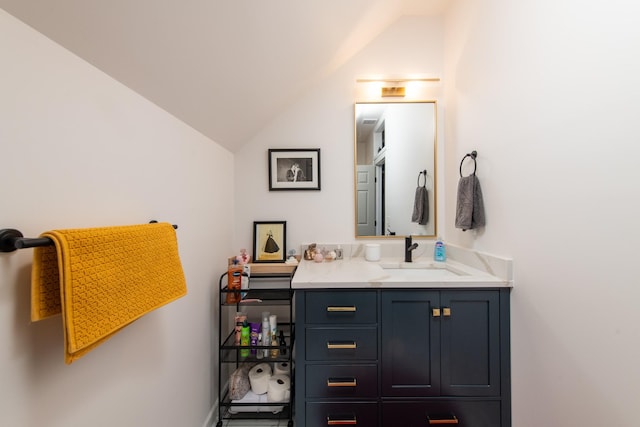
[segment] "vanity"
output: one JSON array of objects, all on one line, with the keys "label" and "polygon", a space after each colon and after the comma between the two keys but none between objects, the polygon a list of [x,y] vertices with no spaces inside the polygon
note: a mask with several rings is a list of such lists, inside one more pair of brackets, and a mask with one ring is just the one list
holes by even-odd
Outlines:
[{"label": "vanity", "polygon": [[401,258],[384,255],[378,262],[367,262],[362,255],[362,245],[354,245],[351,254],[343,260],[319,263],[302,261],[292,281],[295,294],[296,339],[295,344],[295,425],[310,427],[341,425],[404,427],[443,425],[458,425],[468,427],[511,427],[511,417],[509,295],[512,285],[511,261],[448,245],[449,260],[445,263],[416,259],[410,263],[403,262]]}]

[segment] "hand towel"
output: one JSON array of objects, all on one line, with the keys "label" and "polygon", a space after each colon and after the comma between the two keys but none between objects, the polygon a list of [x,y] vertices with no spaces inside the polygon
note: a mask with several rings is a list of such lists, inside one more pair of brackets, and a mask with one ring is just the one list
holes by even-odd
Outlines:
[{"label": "hand towel", "polygon": [[460,228],[464,231],[481,227],[485,225],[485,217],[482,193],[479,181],[476,175],[475,174],[464,177],[461,177],[458,186],[456,213],[455,224],[456,228]]},{"label": "hand towel", "polygon": [[65,363],[70,364],[104,342],[123,327],[155,309],[186,295],[186,283],[178,251],[176,234],[171,224],[164,223],[97,228],[46,231],[40,236],[52,239],[55,245],[35,248],[32,269],[32,320],[37,321],[62,312],[64,335]]},{"label": "hand towel", "polygon": [[426,225],[429,219],[429,204],[428,191],[425,186],[417,186],[414,199],[414,205],[412,217],[411,221],[416,222],[421,225]]}]

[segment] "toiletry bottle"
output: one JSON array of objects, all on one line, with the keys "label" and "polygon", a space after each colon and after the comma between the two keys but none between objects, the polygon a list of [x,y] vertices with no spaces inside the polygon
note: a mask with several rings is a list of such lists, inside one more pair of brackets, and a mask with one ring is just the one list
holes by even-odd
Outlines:
[{"label": "toiletry bottle", "polygon": [[259,322],[250,322],[250,345],[252,348],[250,349],[250,353],[257,356],[257,351],[256,347],[259,345],[258,341],[258,337],[261,325]]},{"label": "toiletry bottle", "polygon": [[242,269],[241,284],[241,288],[243,292],[241,293],[241,297],[243,300],[246,296],[248,289],[249,291],[250,273],[250,265],[248,264],[242,264]]},{"label": "toiletry bottle", "polygon": [[279,334],[279,340],[280,350],[279,350],[281,355],[285,356],[287,353],[286,342],[284,334],[284,330],[280,329]]},{"label": "toiletry bottle", "polygon": [[241,337],[242,330],[243,324],[247,317],[246,313],[241,312],[237,312],[235,318],[235,345],[240,345]]},{"label": "toiletry bottle", "polygon": [[[262,346],[271,346],[270,323],[270,312],[262,312]],[[269,357],[269,349],[266,348],[261,350],[263,357]]]},{"label": "toiletry bottle", "polygon": [[[256,354],[256,358],[259,359],[263,359],[264,355],[263,351],[262,349],[258,349]],[[263,345],[262,333],[259,333],[258,336],[258,344],[259,346]]]},{"label": "toiletry bottle", "polygon": [[243,347],[247,347],[245,350],[244,348],[240,350],[240,355],[243,359],[244,358],[248,357],[250,351],[248,347],[250,343],[250,328],[248,322],[245,320],[242,327],[241,334],[241,340],[240,345]]},{"label": "toiletry bottle", "polygon": [[228,269],[227,284],[228,291],[226,295],[226,302],[230,304],[239,302],[241,298],[240,297],[240,292],[235,292],[241,290],[241,286],[243,266],[239,265],[237,260],[234,259],[232,265],[230,265]]},{"label": "toiletry bottle", "polygon": [[273,347],[271,350],[271,358],[277,358],[279,354],[278,344],[277,325],[277,315],[270,315],[269,320],[270,326],[270,330],[271,344]]},{"label": "toiletry bottle", "polygon": [[439,237],[438,237],[434,247],[434,261],[441,262],[447,261],[446,260],[446,248],[441,238]]}]

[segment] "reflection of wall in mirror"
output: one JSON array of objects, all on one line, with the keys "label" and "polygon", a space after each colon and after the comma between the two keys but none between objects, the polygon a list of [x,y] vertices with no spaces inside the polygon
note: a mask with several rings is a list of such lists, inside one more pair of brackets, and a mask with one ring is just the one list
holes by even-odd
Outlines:
[{"label": "reflection of wall in mirror", "polygon": [[[425,226],[410,222],[418,176],[420,171],[427,169],[429,175],[433,174],[434,152],[432,144],[424,143],[433,139],[433,121],[426,121],[425,117],[433,117],[433,104],[407,104],[394,104],[394,108],[387,111],[386,125],[387,152],[385,161],[387,172],[385,180],[386,188],[386,213],[392,220],[391,228],[399,235],[417,235],[434,234],[433,215]],[[427,179],[427,187],[429,191],[430,206],[433,206],[433,192],[429,185],[429,179]]]},{"label": "reflection of wall in mirror", "polygon": [[356,118],[358,122],[356,132],[357,154],[356,163],[360,165],[371,165],[376,152],[381,143],[380,131],[384,126],[384,111],[387,107],[387,104],[377,103],[362,103],[356,105]]},{"label": "reflection of wall in mirror", "polygon": [[367,139],[359,140],[357,148],[357,157],[356,161],[358,165],[371,165],[373,162],[374,132],[367,133]]}]

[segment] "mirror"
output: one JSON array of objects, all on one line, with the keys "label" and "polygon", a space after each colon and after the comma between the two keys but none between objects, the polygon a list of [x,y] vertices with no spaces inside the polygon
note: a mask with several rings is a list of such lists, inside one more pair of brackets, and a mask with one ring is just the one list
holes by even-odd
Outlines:
[{"label": "mirror", "polygon": [[[371,102],[355,104],[355,194],[356,238],[406,236],[435,237],[437,229],[436,214],[436,118],[436,101],[420,101],[416,102]],[[426,187],[426,202],[425,191],[419,187]]]}]

